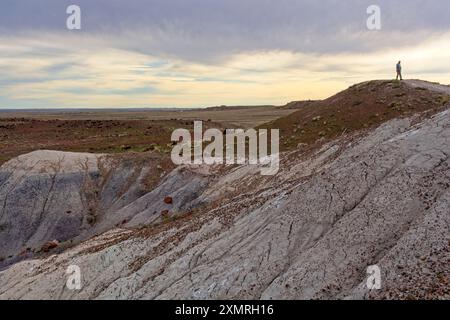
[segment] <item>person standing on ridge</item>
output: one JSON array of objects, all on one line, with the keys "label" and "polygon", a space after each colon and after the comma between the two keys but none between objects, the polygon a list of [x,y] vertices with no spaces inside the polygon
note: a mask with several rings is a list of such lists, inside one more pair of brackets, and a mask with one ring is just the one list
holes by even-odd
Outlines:
[{"label": "person standing on ridge", "polygon": [[396,79],[397,81],[400,77],[401,82],[403,80],[402,75],[402,70],[401,61],[399,61],[396,66],[396,70],[397,74]]}]

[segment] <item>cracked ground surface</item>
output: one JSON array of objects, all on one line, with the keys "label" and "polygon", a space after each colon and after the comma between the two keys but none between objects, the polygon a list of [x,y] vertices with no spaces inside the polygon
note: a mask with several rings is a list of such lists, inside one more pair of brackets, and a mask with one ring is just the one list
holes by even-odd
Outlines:
[{"label": "cracked ground surface", "polygon": [[[77,203],[80,222],[89,215],[89,199],[95,198],[95,208],[101,208],[97,223],[82,236],[79,242],[57,254],[36,257],[13,264],[0,273],[0,299],[276,299],[346,299],[421,298],[436,299],[449,298],[450,220],[450,112],[445,111],[425,120],[414,117],[392,120],[362,136],[343,137],[327,144],[306,158],[299,149],[282,155],[281,171],[276,177],[260,177],[254,167],[242,166],[223,171],[207,168],[179,168],[163,177],[160,184],[150,192],[145,192],[139,183],[129,184],[124,172],[133,172],[133,181],[138,181],[146,168],[129,163],[114,174],[99,173],[99,156],[80,154],[70,156],[85,163],[67,183],[65,175],[73,175],[73,166],[63,153],[39,155],[40,159],[48,158],[54,169],[41,174],[29,154],[26,168],[17,167],[14,161],[3,167],[0,179],[3,208],[1,222],[18,220],[16,226],[26,223],[27,227],[16,235],[25,244],[39,244],[51,238],[39,233],[40,241],[36,241],[36,232],[42,224],[53,223],[65,204]],[[171,221],[160,221],[158,213],[166,206],[160,199],[173,191],[174,211],[189,213]],[[82,289],[74,292],[66,288],[66,270],[69,265],[79,265],[82,273]],[[44,195],[34,202],[22,203],[19,196],[24,184],[44,183],[39,188]],[[382,290],[370,291],[366,287],[367,266],[380,266]],[[21,206],[34,208],[29,221],[15,215]],[[88,184],[90,192],[76,199],[68,197],[76,186],[81,190]],[[14,247],[2,250],[8,254],[15,254],[24,247]],[[100,196],[93,197],[92,185],[97,186]],[[120,192],[114,187],[117,181],[124,181]],[[3,244],[12,237],[1,232]],[[72,228],[78,233],[79,225]]]}]

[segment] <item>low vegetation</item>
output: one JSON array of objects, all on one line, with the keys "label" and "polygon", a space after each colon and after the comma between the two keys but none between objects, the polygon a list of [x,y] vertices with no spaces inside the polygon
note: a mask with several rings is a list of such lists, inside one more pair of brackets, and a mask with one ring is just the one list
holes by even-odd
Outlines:
[{"label": "low vegetation", "polygon": [[344,134],[375,127],[391,119],[405,117],[418,113],[434,113],[442,109],[450,100],[450,96],[423,88],[415,88],[399,81],[371,81],[355,85],[325,100],[305,104],[297,111],[290,115],[276,120],[262,126],[262,128],[280,128],[281,150],[291,150],[297,148],[300,144],[311,145],[321,141],[325,142]]}]

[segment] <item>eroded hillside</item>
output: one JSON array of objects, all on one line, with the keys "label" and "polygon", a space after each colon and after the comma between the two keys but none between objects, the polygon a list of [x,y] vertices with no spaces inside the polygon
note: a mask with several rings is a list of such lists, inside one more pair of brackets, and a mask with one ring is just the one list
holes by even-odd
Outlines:
[{"label": "eroded hillside", "polygon": [[[314,145],[318,140],[329,141],[346,134],[362,130],[375,128],[381,124],[392,119],[406,117],[418,113],[433,114],[441,110],[450,100],[450,87],[417,80],[396,81],[386,80],[378,80],[357,84],[325,100],[306,103],[301,101],[296,104],[299,110],[292,114],[262,126],[281,129],[282,140],[281,149],[290,150],[297,148],[299,144]],[[291,104],[295,106],[296,102]]]},{"label": "eroded hillside", "polygon": [[[294,147],[282,154],[279,174],[272,177],[260,177],[258,168],[246,165],[230,168],[201,166],[193,167],[164,168],[157,162],[120,159],[109,160],[102,155],[68,154],[61,152],[43,152],[25,155],[1,167],[0,192],[3,207],[0,224],[8,226],[0,231],[3,254],[10,255],[6,269],[0,273],[0,298],[125,299],[257,299],[364,298],[368,299],[395,298],[449,298],[450,220],[450,118],[449,105],[437,99],[448,94],[448,87],[422,83],[408,82],[399,86],[413,95],[397,97],[414,104],[409,111],[368,127],[355,128],[333,138],[314,140],[314,148]],[[82,270],[83,285],[80,291],[65,288],[68,265],[78,265]],[[367,266],[377,265],[382,273],[382,290],[371,291],[366,287]],[[62,243],[46,252],[34,252],[60,234],[60,226],[72,226],[66,247]],[[97,217],[90,221],[88,194],[95,198]],[[23,261],[11,264],[30,244],[36,247]],[[330,99],[330,103],[351,95],[357,86]],[[391,91],[391,83],[379,83],[374,85],[380,92]],[[328,116],[324,105],[307,117]],[[429,94],[427,101],[418,99],[417,92]],[[57,175],[41,171],[59,167]],[[349,124],[354,115],[347,112]],[[66,215],[73,216],[70,224]],[[365,113],[375,112],[369,107]]]}]

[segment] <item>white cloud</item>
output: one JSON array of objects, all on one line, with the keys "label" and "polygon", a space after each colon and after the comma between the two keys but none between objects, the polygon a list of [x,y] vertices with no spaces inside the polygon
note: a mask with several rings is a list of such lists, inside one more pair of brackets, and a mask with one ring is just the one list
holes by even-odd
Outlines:
[{"label": "white cloud", "polygon": [[335,1],[239,0],[216,1],[196,0],[182,0],[79,1],[85,17],[82,32],[69,32],[59,25],[62,1],[46,1],[45,11],[34,2],[19,0],[2,0],[0,10],[0,108],[28,106],[69,107],[114,107],[207,106],[219,104],[281,104],[291,100],[326,97],[356,82],[378,78],[391,78],[396,60],[403,59],[405,76],[450,83],[450,63],[446,55],[449,50],[450,20],[446,19],[450,6],[448,1],[435,0],[432,5],[422,0],[413,0],[406,5],[399,0],[379,1],[383,16],[383,29],[379,32],[371,32],[365,29],[366,9],[369,1]]}]

